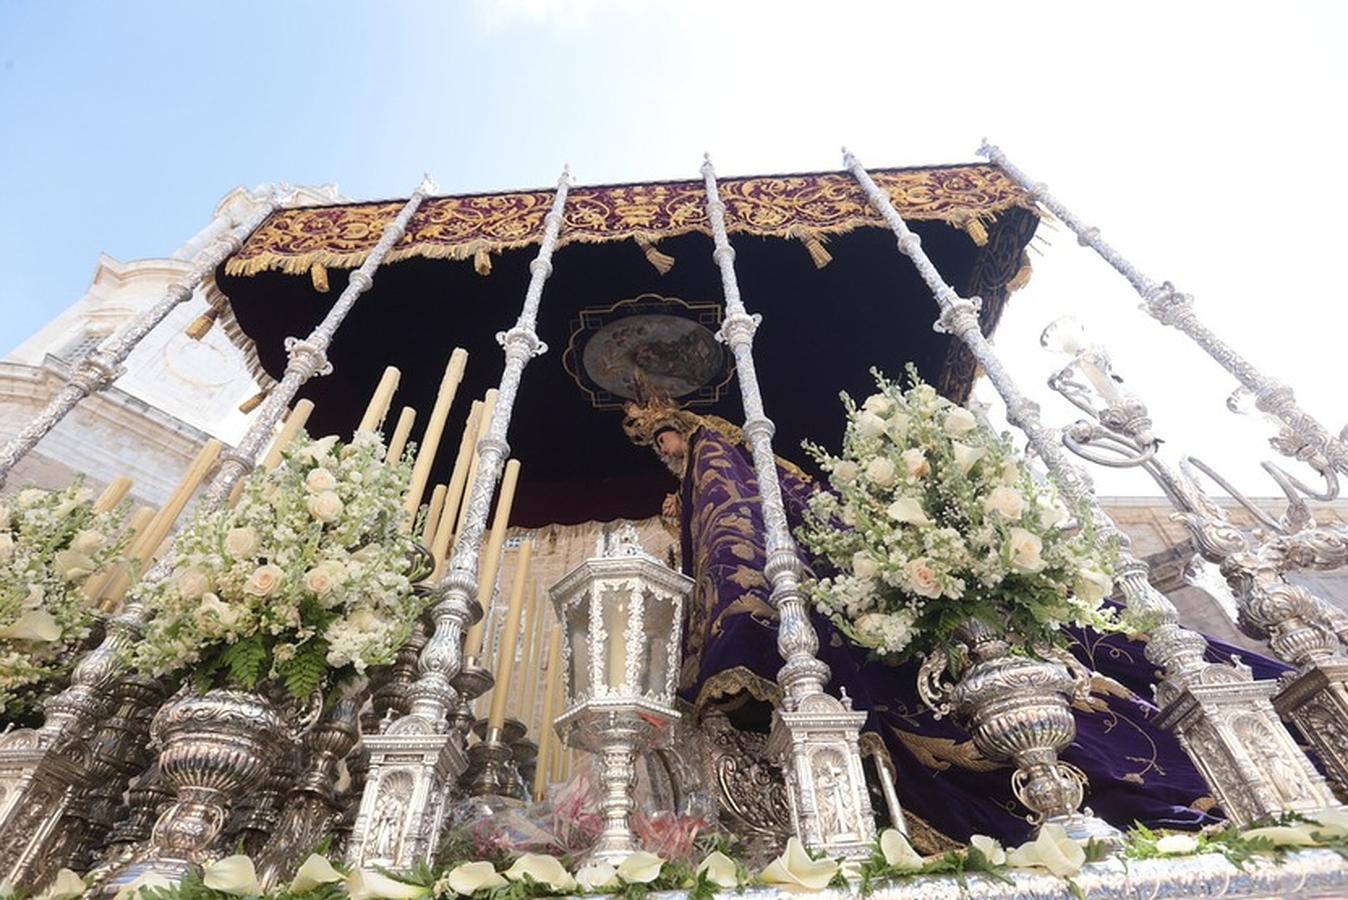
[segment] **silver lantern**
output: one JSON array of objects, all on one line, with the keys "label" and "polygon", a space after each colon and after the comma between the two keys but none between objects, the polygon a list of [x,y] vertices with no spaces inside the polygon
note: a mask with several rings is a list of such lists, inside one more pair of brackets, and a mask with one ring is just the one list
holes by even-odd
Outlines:
[{"label": "silver lantern", "polygon": [[638,848],[630,827],[637,754],[664,743],[680,714],[673,709],[679,665],[684,604],[694,582],[643,551],[634,527],[627,525],[601,537],[594,555],[567,574],[550,591],[564,634],[562,659],[565,711],[553,723],[565,744],[599,755],[605,824],[590,859],[616,863]]}]

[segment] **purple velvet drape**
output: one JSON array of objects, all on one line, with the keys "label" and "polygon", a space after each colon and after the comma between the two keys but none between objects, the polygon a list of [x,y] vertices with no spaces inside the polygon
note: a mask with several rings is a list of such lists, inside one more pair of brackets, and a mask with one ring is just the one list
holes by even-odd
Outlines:
[{"label": "purple velvet drape", "polygon": [[[764,574],[763,524],[756,480],[748,448],[705,426],[690,436],[688,465],[681,484],[683,565],[696,582],[686,627],[682,694],[697,707],[732,698],[761,702],[776,696],[775,677],[781,662],[776,646],[775,616]],[[977,832],[1010,841],[1022,841],[1031,829],[1010,789],[1011,768],[981,757],[964,731],[947,720],[936,720],[916,696],[916,662],[897,667],[868,659],[868,652],[848,642],[827,620],[815,614],[821,657],[832,669],[831,693],[844,688],[858,709],[869,712],[867,729],[881,736],[897,768],[901,804],[953,839],[962,841]],[[1151,702],[1154,667],[1144,657],[1142,644],[1118,635],[1073,631],[1072,651],[1097,673],[1090,701],[1076,706],[1077,737],[1061,758],[1081,769],[1090,779],[1085,803],[1097,814],[1123,828],[1137,820],[1151,827],[1195,828],[1220,818],[1204,782],[1174,738],[1150,723],[1157,710]],[[778,463],[790,523],[797,525],[813,485],[789,465]],[[1259,677],[1271,677],[1284,668],[1280,664],[1240,651]],[[1214,642],[1213,654],[1229,656],[1235,649]]]}]

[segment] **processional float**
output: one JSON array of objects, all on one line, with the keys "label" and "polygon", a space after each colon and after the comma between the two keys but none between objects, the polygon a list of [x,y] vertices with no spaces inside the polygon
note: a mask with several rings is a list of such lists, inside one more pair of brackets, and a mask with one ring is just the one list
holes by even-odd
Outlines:
[{"label": "processional float", "polygon": [[[470,198],[437,198],[426,179],[406,202],[295,211],[279,191],[211,248],[159,303],[80,366],[67,389],[0,454],[0,478],[85,396],[111,382],[130,350],[204,279],[308,274],[316,291],[328,289],[328,267],[351,270],[338,297],[304,339],[287,338],[283,358],[274,347],[248,347],[281,371],[238,447],[223,453],[201,501],[207,510],[226,507],[269,444],[281,445],[312,417],[340,417],[341,402],[295,400],[316,376],[332,374],[336,333],[389,261],[471,258],[476,276],[527,269],[528,283],[515,324],[495,336],[505,355],[500,379],[465,415],[452,475],[430,496],[417,575],[428,612],[399,655],[361,697],[314,715],[274,766],[260,759],[248,781],[258,792],[227,819],[229,798],[174,796],[174,785],[138,747],[164,698],[164,685],[123,671],[123,655],[145,626],[146,609],[131,599],[107,622],[105,639],[75,669],[68,688],[48,701],[42,727],[0,737],[0,880],[39,887],[61,866],[77,862],[102,873],[109,891],[151,870],[178,877],[232,839],[254,847],[264,881],[281,884],[318,841],[335,839],[352,865],[407,871],[437,852],[452,801],[475,796],[491,809],[528,793],[529,745],[504,713],[519,624],[517,601],[506,618],[495,677],[484,663],[482,618],[491,601],[520,471],[508,442],[527,363],[548,351],[539,333],[542,299],[559,247],[632,240],[662,278],[675,266],[697,267],[689,251],[708,235],[721,293],[715,337],[729,349],[762,500],[767,581],[779,622],[780,700],[765,747],[778,764],[793,834],[816,853],[869,857],[877,828],[860,748],[866,713],[825,690],[829,678],[801,589],[806,577],[786,516],[754,348],[762,317],[744,304],[731,236],[798,239],[821,270],[831,259],[825,239],[865,241],[886,226],[937,303],[936,329],[953,338],[937,362],[942,389],[963,400],[977,366],[987,375],[1075,515],[1121,545],[1120,587],[1128,612],[1147,627],[1147,657],[1163,670],[1156,690],[1163,724],[1173,730],[1228,816],[1238,824],[1333,806],[1334,794],[1279,720],[1286,716],[1310,740],[1340,791],[1348,784],[1348,670],[1342,618],[1282,575],[1294,568],[1334,568],[1348,560],[1344,534],[1315,524],[1289,491],[1297,518],[1259,545],[1232,527],[1192,485],[1160,465],[1145,408],[1137,398],[1104,388],[1096,405],[1064,374],[1056,385],[1093,419],[1061,434],[1047,427],[986,339],[1013,283],[1023,278],[1022,252],[1042,203],[1135,283],[1153,316],[1186,332],[1241,380],[1261,408],[1285,422],[1287,453],[1309,460],[1330,486],[1314,498],[1333,497],[1348,449],[1294,404],[1290,391],[1265,378],[1197,322],[1185,297],[1147,280],[991,148],[996,165],[868,173],[850,153],[841,174],[719,181],[708,158],[698,182],[575,190],[565,169],[554,191],[503,195],[494,221]],[[672,699],[685,584],[626,537],[611,540],[552,590],[560,620],[548,657],[568,673],[555,724],[568,741],[602,753],[605,827],[593,858],[619,860],[634,850],[628,818],[636,750],[664,743],[680,716]],[[1286,685],[1256,682],[1245,667],[1205,660],[1206,639],[1185,627],[1093,495],[1089,477],[1068,460],[1063,444],[1081,456],[1103,442],[1159,476],[1186,515],[1202,555],[1219,564],[1241,603],[1242,623],[1297,669]],[[1084,675],[1069,668],[1015,662],[998,636],[968,629],[962,640],[987,674],[982,693],[941,682],[944,660],[932,657],[923,674],[924,700],[974,722],[994,700],[1010,710],[985,746],[1016,767],[1017,793],[1040,822],[1060,824],[1073,836],[1118,845],[1121,834],[1082,808],[1086,785],[1055,756],[1073,737],[1066,703]],[[465,368],[458,351],[444,374],[413,470],[408,510],[419,508]],[[963,294],[950,284],[909,223],[909,217],[958,227],[933,230],[935,252],[966,267]],[[149,562],[195,485],[204,481],[219,448],[207,448],[144,553]],[[398,377],[384,379],[358,432],[379,430]],[[578,367],[569,372],[598,409],[614,392]],[[1090,382],[1108,362],[1094,348],[1076,349],[1073,364]],[[407,445],[415,416],[409,405],[392,431],[390,449]],[[261,334],[275,328],[234,296],[235,314]],[[357,783],[343,798],[331,787],[342,759]],[[150,583],[170,577],[166,553],[142,577]],[[885,795],[894,826],[904,828],[892,787]],[[480,719],[470,701],[490,693],[491,711]],[[531,440],[557,423],[523,423]],[[578,292],[593,286],[580,279],[552,289]],[[310,315],[300,311],[278,326],[290,328]],[[547,783],[545,755],[534,784]],[[634,651],[662,646],[663,657]]]}]

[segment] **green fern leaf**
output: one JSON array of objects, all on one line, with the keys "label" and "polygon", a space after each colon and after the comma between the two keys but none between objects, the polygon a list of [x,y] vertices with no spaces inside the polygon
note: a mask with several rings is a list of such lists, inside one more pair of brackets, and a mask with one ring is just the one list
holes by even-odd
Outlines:
[{"label": "green fern leaf", "polygon": [[254,635],[227,648],[221,656],[221,663],[228,668],[231,680],[245,688],[252,689],[262,675],[267,662],[268,654],[261,635]]},{"label": "green fern leaf", "polygon": [[278,667],[278,672],[290,694],[297,699],[304,700],[324,681],[328,668],[326,657],[329,647],[327,642],[319,637],[297,647],[295,656]]}]

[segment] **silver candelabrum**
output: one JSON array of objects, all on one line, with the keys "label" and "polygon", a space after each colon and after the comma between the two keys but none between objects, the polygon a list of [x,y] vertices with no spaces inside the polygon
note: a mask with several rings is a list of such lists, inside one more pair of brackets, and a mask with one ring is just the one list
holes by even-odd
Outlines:
[{"label": "silver candelabrum", "polygon": [[[1332,778],[1341,787],[1348,785],[1348,666],[1326,606],[1303,588],[1286,583],[1282,573],[1300,564],[1325,569],[1348,563],[1348,532],[1317,528],[1301,493],[1322,501],[1338,494],[1337,476],[1326,460],[1313,454],[1302,457],[1326,480],[1322,492],[1306,486],[1271,462],[1263,465],[1288,496],[1287,513],[1275,520],[1249,501],[1202,461],[1185,458],[1178,472],[1156,456],[1160,445],[1145,402],[1123,390],[1106,348],[1089,340],[1080,324],[1069,316],[1051,323],[1040,340],[1046,348],[1069,355],[1071,363],[1050,377],[1049,385],[1086,415],[1063,434],[1063,443],[1079,457],[1104,466],[1145,470],[1160,487],[1192,532],[1199,552],[1209,562],[1219,565],[1239,604],[1239,625],[1248,635],[1268,640],[1275,655],[1299,669],[1280,685],[1253,681],[1247,667],[1199,663],[1195,654],[1182,654],[1172,648],[1189,645],[1202,652],[1206,641],[1173,622],[1173,608],[1167,600],[1156,622],[1138,622],[1149,631],[1148,658],[1163,662],[1183,655],[1195,655],[1190,665],[1180,667],[1157,686],[1157,700],[1164,708],[1158,721],[1177,735],[1211,785],[1227,813],[1239,822],[1288,811],[1308,811],[1326,806],[1334,801],[1323,780],[1277,721],[1277,714],[1294,722],[1320,754]],[[1261,530],[1242,531],[1196,482],[1195,468],[1212,477],[1252,513]],[[1205,704],[1205,723],[1186,723]]]},{"label": "silver candelabrum", "polygon": [[565,743],[597,755],[600,763],[604,828],[590,856],[593,860],[617,863],[638,848],[630,823],[638,753],[665,743],[680,714],[674,708],[684,606],[693,581],[643,551],[634,528],[628,525],[600,538],[595,557],[582,562],[550,590],[559,621],[565,630],[561,668],[567,709],[553,723]]}]

